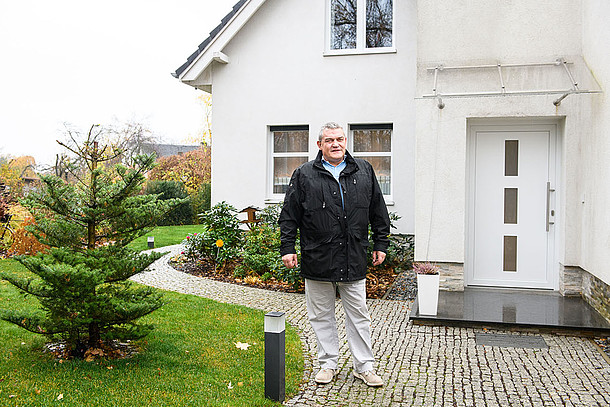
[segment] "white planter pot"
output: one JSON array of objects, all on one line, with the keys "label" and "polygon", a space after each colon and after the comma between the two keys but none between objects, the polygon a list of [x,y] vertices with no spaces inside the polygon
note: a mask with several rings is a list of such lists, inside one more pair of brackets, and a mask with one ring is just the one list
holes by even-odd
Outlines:
[{"label": "white planter pot", "polygon": [[420,315],[436,315],[438,306],[439,282],[440,275],[431,275],[417,274],[418,297],[418,311]]}]

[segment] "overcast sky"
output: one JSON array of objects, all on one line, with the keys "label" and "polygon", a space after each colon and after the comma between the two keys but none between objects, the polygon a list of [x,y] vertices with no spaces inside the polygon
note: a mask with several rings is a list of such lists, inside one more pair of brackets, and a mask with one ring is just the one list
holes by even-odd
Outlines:
[{"label": "overcast sky", "polygon": [[0,155],[33,155],[39,164],[49,164],[60,149],[55,140],[62,137],[65,122],[86,131],[91,124],[108,124],[130,120],[141,122],[166,141],[180,143],[195,135],[202,126],[202,110],[197,99],[202,92],[181,83],[170,75],[189,57],[238,0],[183,0],[179,1],[137,0],[108,0],[97,2],[78,0],[0,0]]}]

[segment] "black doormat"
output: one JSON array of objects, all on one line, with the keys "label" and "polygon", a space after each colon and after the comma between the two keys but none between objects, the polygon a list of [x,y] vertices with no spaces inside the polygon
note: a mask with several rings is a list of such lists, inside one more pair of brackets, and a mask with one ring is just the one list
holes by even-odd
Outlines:
[{"label": "black doormat", "polygon": [[529,348],[538,349],[547,349],[548,346],[542,337],[538,335],[533,335],[499,334],[479,333],[475,333],[475,340],[477,345],[497,347]]}]

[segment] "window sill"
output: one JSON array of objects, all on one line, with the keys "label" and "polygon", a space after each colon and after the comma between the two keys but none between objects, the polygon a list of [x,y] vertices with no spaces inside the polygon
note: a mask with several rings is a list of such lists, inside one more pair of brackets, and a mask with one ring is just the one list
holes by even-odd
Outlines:
[{"label": "window sill", "polygon": [[356,49],[352,49],[330,50],[325,50],[323,54],[324,57],[331,56],[356,55],[382,54],[386,54],[397,53],[396,48],[392,47],[386,48],[378,48]]}]

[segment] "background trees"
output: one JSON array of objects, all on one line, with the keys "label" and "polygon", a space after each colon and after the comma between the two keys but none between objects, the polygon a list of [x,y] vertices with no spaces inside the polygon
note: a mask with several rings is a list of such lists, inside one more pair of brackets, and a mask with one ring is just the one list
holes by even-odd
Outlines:
[{"label": "background trees", "polygon": [[[201,214],[210,208],[210,202],[211,158],[211,148],[206,145],[202,145],[198,149],[179,155],[158,158],[156,167],[149,174],[149,180],[154,181],[174,181],[182,183],[191,200],[194,215]],[[197,221],[197,215],[192,220]]]}]

